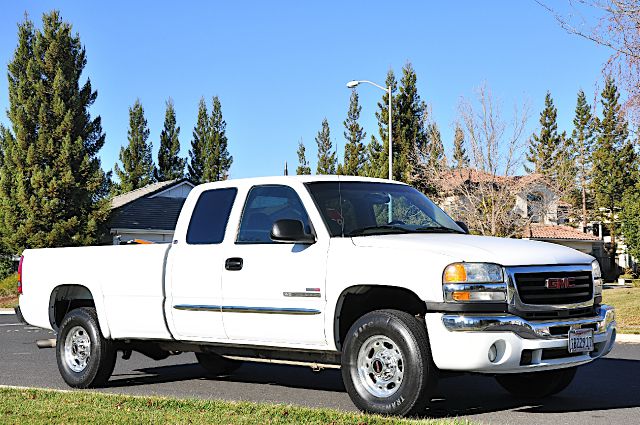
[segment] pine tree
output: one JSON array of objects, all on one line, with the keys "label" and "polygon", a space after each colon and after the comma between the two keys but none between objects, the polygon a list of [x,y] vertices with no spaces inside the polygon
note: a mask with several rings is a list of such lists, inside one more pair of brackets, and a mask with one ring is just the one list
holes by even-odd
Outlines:
[{"label": "pine tree", "polygon": [[578,94],[574,120],[573,119],[574,128],[572,135],[573,143],[577,150],[576,155],[576,162],[582,205],[582,221],[583,227],[586,227],[588,222],[587,201],[587,191],[590,183],[591,171],[591,158],[594,147],[594,142],[593,131],[594,121],[591,112],[591,108],[586,99],[585,94],[581,89]]},{"label": "pine tree", "polygon": [[207,108],[204,98],[200,98],[197,117],[197,122],[193,130],[192,136],[191,147],[189,154],[188,173],[188,178],[195,183],[200,184],[206,182],[203,178],[205,166],[207,147],[209,136],[209,120]]},{"label": "pine tree", "polygon": [[576,184],[577,171],[576,162],[576,149],[573,138],[568,137],[564,131],[560,136],[559,146],[554,159],[554,167],[551,175],[554,180],[559,191],[563,199],[571,204],[577,203]]},{"label": "pine tree", "polygon": [[640,188],[637,186],[626,191],[622,201],[620,216],[621,227],[621,231],[624,236],[625,245],[627,246],[628,253],[631,254],[635,259],[640,258]]},{"label": "pine tree", "polygon": [[11,128],[0,128],[0,234],[3,246],[9,253],[18,253],[27,248],[83,245],[98,242],[110,208],[107,200],[108,176],[102,171],[98,154],[105,141],[100,117],[91,118],[89,109],[98,96],[89,79],[81,83],[80,78],[87,62],[85,50],[77,33],[73,35],[71,24],[62,21],[58,11],[43,14],[41,30],[36,29],[28,18],[18,25],[18,43],[8,68],[9,107],[7,113]]},{"label": "pine tree", "polygon": [[403,76],[401,80],[399,92],[396,97],[397,111],[397,117],[393,123],[394,135],[394,179],[405,182],[411,182],[417,165],[418,152],[425,152],[424,146],[429,142],[429,136],[426,128],[427,108],[425,102],[421,100],[417,90],[417,76],[411,64],[407,63],[403,68]]},{"label": "pine tree", "polygon": [[336,166],[337,160],[335,151],[330,138],[330,130],[328,120],[324,117],[322,124],[322,128],[318,133],[315,139],[318,149],[318,155],[317,174],[336,174]]},{"label": "pine tree", "polygon": [[[378,102],[378,112],[375,114],[378,121],[379,134],[380,140],[372,135],[371,140],[366,149],[365,162],[363,169],[362,174],[368,177],[388,178],[388,152],[389,148],[388,137],[388,106],[389,94],[385,92],[380,102]],[[393,70],[389,70],[385,82],[385,87],[391,87],[392,95],[392,116],[393,142],[395,147],[397,141],[396,138],[397,106],[394,94],[397,89],[397,82]],[[394,152],[394,159],[396,155]]]},{"label": "pine tree", "polygon": [[218,96],[213,96],[213,102],[212,111],[209,123],[209,134],[205,158],[205,167],[203,171],[203,181],[208,182],[226,180],[229,176],[229,170],[234,158],[228,153],[228,140],[226,136],[226,123],[222,116],[221,103]]},{"label": "pine tree", "polygon": [[152,142],[147,143],[149,132],[146,118],[144,116],[144,110],[139,100],[137,98],[134,105],[129,108],[129,118],[128,143],[126,147],[121,147],[119,158],[122,164],[122,169],[117,163],[114,168],[115,173],[119,179],[119,183],[114,186],[114,194],[122,194],[145,186],[155,181],[154,176],[155,167],[152,157]]},{"label": "pine tree", "polygon": [[361,110],[358,100],[358,95],[356,91],[352,90],[347,118],[343,123],[345,129],[344,136],[347,141],[345,145],[344,158],[344,164],[338,165],[337,174],[357,176],[361,173],[365,159],[365,147],[362,142],[366,136],[366,133],[358,122]]},{"label": "pine tree", "polygon": [[607,78],[602,94],[601,102],[603,107],[602,118],[597,120],[596,125],[597,130],[596,145],[592,158],[593,163],[592,188],[595,195],[595,204],[597,208],[603,208],[605,212],[603,218],[609,220],[610,233],[611,237],[610,255],[611,267],[615,266],[617,222],[615,212],[621,205],[625,190],[633,186],[636,176],[634,171],[636,160],[632,142],[628,138],[628,126],[619,102],[620,96],[613,78]]},{"label": "pine tree", "polygon": [[388,155],[386,151],[383,151],[383,145],[378,141],[376,137],[372,135],[370,141],[366,147],[365,154],[365,161],[361,173],[362,176],[387,179],[388,177]]},{"label": "pine tree", "polygon": [[415,156],[411,157],[412,163],[412,179],[411,184],[422,192],[435,199],[439,197],[438,190],[434,183],[434,179],[441,175],[442,171],[446,166],[446,159],[440,131],[436,123],[433,122],[426,125],[425,133],[427,141],[419,146],[414,146]]},{"label": "pine tree", "polygon": [[529,142],[528,152],[526,155],[526,160],[533,165],[533,168],[529,167],[524,168],[529,172],[533,171],[547,175],[553,174],[554,170],[556,153],[561,148],[561,138],[557,131],[557,110],[553,102],[550,92],[547,92],[545,98],[545,107],[540,114],[540,124],[541,126],[539,135],[533,134]]},{"label": "pine tree", "polygon": [[427,160],[428,164],[431,169],[440,169],[446,161],[443,144],[440,131],[436,123],[430,123],[427,125],[428,147],[426,150],[427,154]]},{"label": "pine tree", "polygon": [[298,158],[298,166],[296,170],[296,175],[311,175],[311,169],[308,161],[306,158],[305,147],[301,138],[298,144],[297,154]]},{"label": "pine tree", "polygon": [[180,145],[179,139],[180,127],[176,125],[176,115],[173,101],[170,98],[166,103],[166,110],[165,114],[164,127],[160,135],[160,143],[158,155],[158,166],[155,171],[155,180],[162,181],[181,179],[184,175],[184,171],[186,159],[179,157]]},{"label": "pine tree", "polygon": [[453,166],[453,168],[460,169],[469,167],[469,159],[466,150],[464,146],[464,133],[462,129],[459,124],[456,124],[454,136]]}]

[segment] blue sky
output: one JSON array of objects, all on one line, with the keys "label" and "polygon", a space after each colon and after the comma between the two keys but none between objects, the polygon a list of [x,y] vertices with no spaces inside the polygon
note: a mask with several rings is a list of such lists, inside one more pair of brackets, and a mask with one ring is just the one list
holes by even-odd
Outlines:
[{"label": "blue sky", "polygon": [[[39,27],[42,13],[57,7],[65,20],[71,22],[87,49],[88,64],[84,71],[99,94],[91,114],[101,115],[107,140],[101,154],[104,169],[111,169],[117,160],[120,147],[126,143],[129,107],[139,97],[146,112],[156,155],[167,97],[174,98],[181,135],[182,154],[187,155],[200,97],[220,96],[233,160],[231,178],[281,174],[285,159],[295,171],[297,142],[302,138],[314,169],[316,162],[315,136],[325,116],[329,121],[333,140],[341,157],[344,145],[342,122],[346,115],[350,93],[344,84],[351,79],[367,79],[383,83],[389,67],[399,75],[403,64],[410,60],[417,71],[419,94],[431,105],[432,117],[441,127],[446,149],[450,151],[459,98],[473,96],[475,88],[485,82],[500,100],[506,115],[514,106],[528,100],[531,109],[530,132],[535,130],[546,90],[550,90],[556,103],[560,128],[570,132],[577,91],[582,87],[590,100],[601,78],[601,67],[610,52],[560,29],[552,17],[532,0],[513,1],[397,2],[358,1],[286,2],[204,2],[84,2],[42,1],[4,2],[0,16],[0,65],[4,71],[0,83],[0,121],[6,125],[8,102],[6,64],[10,61],[17,42],[16,27],[26,11]],[[362,106],[361,122],[369,135],[378,133],[374,114],[382,92],[370,86],[358,87]]]}]

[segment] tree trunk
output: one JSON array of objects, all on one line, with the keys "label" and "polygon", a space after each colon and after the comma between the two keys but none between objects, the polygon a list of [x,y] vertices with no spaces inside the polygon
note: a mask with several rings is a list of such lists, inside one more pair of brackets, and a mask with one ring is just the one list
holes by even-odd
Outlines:
[{"label": "tree trunk", "polygon": [[618,277],[616,261],[616,250],[617,252],[616,243],[616,235],[615,220],[614,203],[612,200],[610,207],[611,208],[610,223],[611,248],[610,257],[611,270],[614,275],[614,277]]}]

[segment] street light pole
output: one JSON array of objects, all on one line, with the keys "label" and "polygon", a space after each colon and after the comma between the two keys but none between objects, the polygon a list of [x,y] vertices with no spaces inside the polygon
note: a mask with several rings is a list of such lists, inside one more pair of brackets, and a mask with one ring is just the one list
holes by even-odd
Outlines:
[{"label": "street light pole", "polygon": [[365,83],[370,84],[388,93],[388,140],[389,144],[388,159],[388,179],[393,180],[393,163],[392,130],[392,87],[390,86],[387,88],[367,80],[352,80],[347,83],[347,88],[354,88],[361,83]]}]

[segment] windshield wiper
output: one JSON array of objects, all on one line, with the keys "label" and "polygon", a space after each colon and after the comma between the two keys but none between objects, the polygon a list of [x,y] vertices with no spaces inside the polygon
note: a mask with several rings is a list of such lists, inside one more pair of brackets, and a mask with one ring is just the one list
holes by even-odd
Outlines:
[{"label": "windshield wiper", "polygon": [[421,232],[438,233],[453,233],[464,234],[464,232],[443,226],[431,226],[427,227],[421,227],[414,230]]},{"label": "windshield wiper", "polygon": [[392,225],[380,225],[376,226],[369,226],[361,228],[356,229],[352,231],[344,236],[357,236],[367,234],[395,233],[408,233],[412,232],[412,230]]}]

